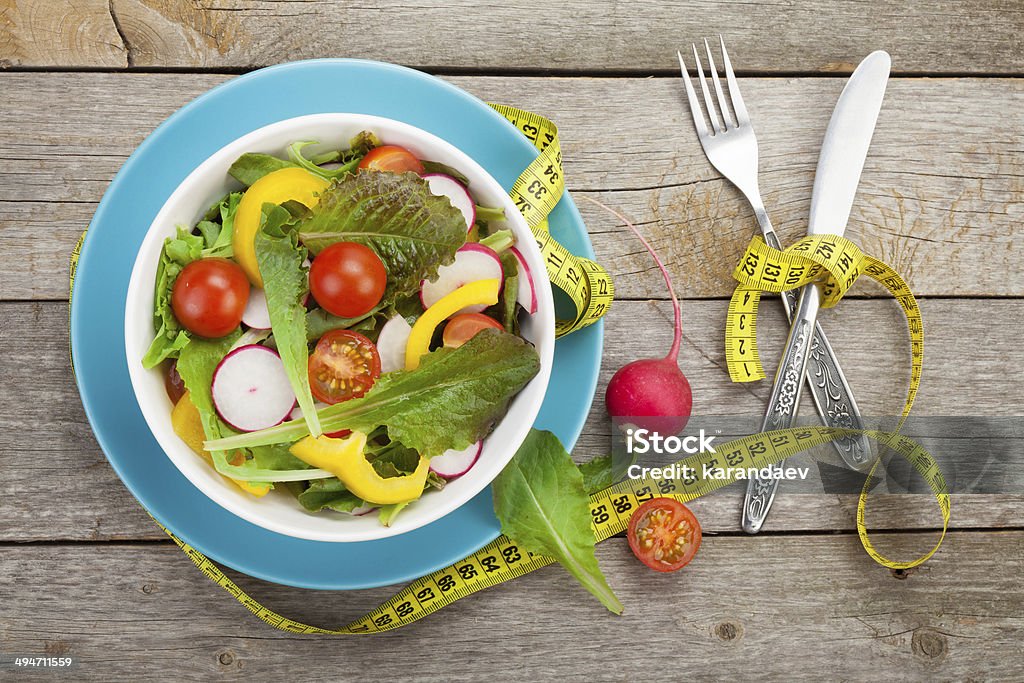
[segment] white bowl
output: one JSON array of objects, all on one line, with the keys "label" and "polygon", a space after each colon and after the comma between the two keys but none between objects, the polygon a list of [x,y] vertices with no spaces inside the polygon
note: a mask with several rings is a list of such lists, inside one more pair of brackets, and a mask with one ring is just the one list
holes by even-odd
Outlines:
[{"label": "white bowl", "polygon": [[[554,308],[543,259],[524,219],[499,183],[463,152],[440,138],[409,125],[389,119],[365,115],[333,113],[292,118],[260,128],[223,147],[192,172],[168,198],[148,230],[136,260],[129,285],[125,313],[125,341],[129,372],[135,395],[148,426],[171,461],[202,492],[225,509],[254,524],[285,535],[320,541],[341,542],[364,541],[398,535],[432,522],[455,510],[485,488],[512,458],[538,414],[550,375],[554,346]],[[375,515],[357,517],[330,511],[307,513],[287,491],[277,490],[260,499],[250,496],[228,482],[175,435],[169,418],[172,405],[165,391],[162,369],[145,370],[140,362],[154,336],[152,313],[156,269],[165,237],[173,236],[177,225],[193,226],[213,203],[230,191],[242,188],[227,172],[232,162],[245,152],[261,152],[284,157],[288,145],[299,140],[317,140],[320,144],[310,148],[314,152],[346,147],[349,140],[361,130],[372,130],[386,143],[404,146],[423,159],[441,162],[461,171],[469,180],[474,196],[483,205],[503,207],[520,249],[537,280],[538,313],[523,320],[523,335],[537,346],[542,367],[536,377],[514,398],[506,415],[485,442],[481,457],[469,473],[449,483],[442,491],[429,491],[400,514],[392,527],[383,527]]]}]

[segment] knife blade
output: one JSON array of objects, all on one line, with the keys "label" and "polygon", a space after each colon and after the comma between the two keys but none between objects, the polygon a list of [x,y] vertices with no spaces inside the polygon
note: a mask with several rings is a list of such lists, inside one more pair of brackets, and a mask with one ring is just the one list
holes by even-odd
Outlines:
[{"label": "knife blade", "polygon": [[[813,188],[808,228],[808,235],[825,234],[842,235],[848,221],[886,87],[891,65],[889,53],[877,51],[867,56],[858,66],[843,89],[828,125],[820,153]],[[795,420],[808,361],[812,335],[820,305],[820,286],[812,283],[802,289],[785,348],[776,373],[762,429],[766,431],[790,427]],[[760,530],[775,497],[779,479],[749,479],[743,507],[742,527],[745,532],[755,534]]]}]

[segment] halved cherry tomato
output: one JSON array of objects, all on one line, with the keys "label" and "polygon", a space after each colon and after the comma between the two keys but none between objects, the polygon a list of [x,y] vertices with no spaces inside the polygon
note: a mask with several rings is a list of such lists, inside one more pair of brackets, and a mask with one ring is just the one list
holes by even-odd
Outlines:
[{"label": "halved cherry tomato", "polygon": [[375,345],[363,335],[347,330],[334,330],[322,335],[308,361],[308,372],[312,393],[319,400],[329,404],[334,404],[363,395],[374,383],[381,372],[380,358]]},{"label": "halved cherry tomato", "polygon": [[370,150],[360,162],[357,168],[371,170],[397,172],[412,172],[423,175],[425,168],[418,158],[405,148],[395,145],[384,145]]},{"label": "halved cherry tomato", "polygon": [[171,306],[177,320],[188,330],[202,337],[211,338],[223,337],[239,326],[250,292],[249,282],[243,270],[236,264],[224,258],[204,258],[188,263],[178,276],[172,288]]},{"label": "halved cherry tomato", "polygon": [[492,328],[503,330],[503,326],[496,320],[482,313],[467,313],[455,315],[450,319],[443,330],[442,339],[445,347],[458,348],[482,330]]},{"label": "halved cherry tomato", "polygon": [[343,318],[351,318],[365,315],[379,303],[387,287],[387,271],[381,260],[373,250],[361,244],[352,242],[338,242],[327,247],[314,258],[309,271],[310,290],[317,303],[330,313]]},{"label": "halved cherry tomato", "polygon": [[628,526],[627,536],[630,547],[638,559],[651,569],[663,572],[676,571],[690,562],[699,549],[702,538],[701,527],[693,513],[682,503],[672,498],[660,497],[646,501],[633,513]]}]

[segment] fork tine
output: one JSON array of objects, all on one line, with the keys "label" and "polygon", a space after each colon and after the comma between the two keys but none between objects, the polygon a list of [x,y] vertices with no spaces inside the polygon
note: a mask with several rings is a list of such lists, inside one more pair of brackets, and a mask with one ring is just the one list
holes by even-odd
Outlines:
[{"label": "fork tine", "polygon": [[698,136],[702,140],[708,136],[708,131],[700,105],[690,79],[690,76],[686,67],[680,51],[677,51],[681,70],[682,77]]},{"label": "fork tine", "polygon": [[750,121],[748,113],[745,107],[725,45],[724,38],[720,35],[723,62],[730,94],[738,125],[748,125]]},{"label": "fork tine", "polygon": [[733,120],[721,85],[716,66],[707,39],[703,39],[708,60],[708,66],[717,96],[722,119],[726,129],[737,127]]},{"label": "fork tine", "polygon": [[722,132],[723,128],[720,122],[714,105],[711,96],[695,44],[692,47],[694,58],[696,63],[696,67],[704,99],[708,112],[708,116],[716,133]]}]

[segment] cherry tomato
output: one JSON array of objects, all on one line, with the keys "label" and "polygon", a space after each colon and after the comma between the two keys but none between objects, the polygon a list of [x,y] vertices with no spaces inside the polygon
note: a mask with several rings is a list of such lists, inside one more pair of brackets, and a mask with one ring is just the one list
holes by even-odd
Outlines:
[{"label": "cherry tomato", "polygon": [[186,391],[185,385],[181,377],[176,368],[176,361],[172,360],[167,366],[165,374],[165,389],[170,400],[175,404],[179,401]]},{"label": "cherry tomato", "polygon": [[467,313],[456,315],[450,318],[443,331],[442,336],[444,347],[458,348],[482,330],[491,328],[503,330],[503,326],[496,320],[482,313]]},{"label": "cherry tomato", "polygon": [[329,404],[334,404],[363,395],[374,383],[381,372],[380,358],[375,345],[363,335],[347,330],[334,330],[322,335],[308,361],[308,374],[313,395],[319,400]]},{"label": "cherry tomato", "polygon": [[343,318],[352,318],[366,314],[380,302],[387,286],[387,272],[381,260],[374,251],[364,245],[352,242],[338,242],[326,248],[315,257],[310,268],[309,276],[311,293],[318,304],[330,313]]},{"label": "cherry tomato", "polygon": [[395,145],[383,145],[369,151],[365,157],[359,162],[358,168],[371,170],[397,172],[412,172],[423,175],[425,168],[418,158],[405,148]]},{"label": "cherry tomato", "polygon": [[627,536],[630,547],[638,559],[651,569],[662,572],[676,571],[690,562],[700,547],[702,536],[701,527],[694,515],[686,506],[672,498],[661,497],[646,501],[633,513],[628,526]]},{"label": "cherry tomato", "polygon": [[250,286],[244,271],[236,264],[224,258],[203,258],[188,264],[178,276],[172,288],[171,305],[175,316],[186,329],[202,337],[211,338],[223,337],[239,326],[249,296]]}]

